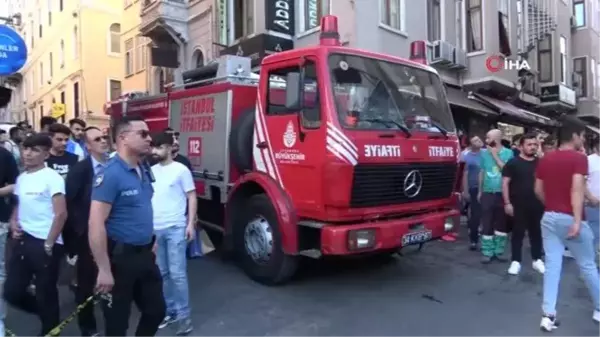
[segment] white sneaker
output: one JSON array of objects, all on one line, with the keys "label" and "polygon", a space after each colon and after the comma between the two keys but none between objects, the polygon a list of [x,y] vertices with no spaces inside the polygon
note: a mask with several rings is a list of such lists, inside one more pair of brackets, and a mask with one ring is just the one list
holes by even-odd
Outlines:
[{"label": "white sneaker", "polygon": [[596,323],[600,323],[600,312],[599,310],[595,310],[593,314],[593,319]]},{"label": "white sneaker", "polygon": [[563,251],[563,256],[569,258],[574,258],[571,252],[570,251],[565,249],[564,253]]},{"label": "white sneaker", "polygon": [[521,269],[521,265],[520,262],[516,261],[512,261],[508,270],[508,273],[511,275],[517,275],[519,274]]},{"label": "white sneaker", "polygon": [[551,332],[556,329],[558,328],[558,327],[556,323],[556,319],[552,317],[543,316],[540,323],[540,329],[544,331]]},{"label": "white sneaker", "polygon": [[544,262],[540,259],[533,261],[532,265],[533,269],[537,271],[541,274],[544,274],[545,272],[545,266]]}]

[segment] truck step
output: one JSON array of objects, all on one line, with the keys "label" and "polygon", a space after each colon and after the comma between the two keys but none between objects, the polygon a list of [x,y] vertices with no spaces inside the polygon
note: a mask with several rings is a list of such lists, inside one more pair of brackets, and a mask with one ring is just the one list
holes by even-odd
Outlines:
[{"label": "truck step", "polygon": [[320,250],[316,249],[309,249],[307,250],[303,250],[298,253],[299,255],[304,256],[315,259],[317,259],[321,258],[322,254]]},{"label": "truck step", "polygon": [[308,227],[320,229],[324,227],[325,227],[325,225],[324,223],[310,220],[303,220],[298,222],[298,225]]}]

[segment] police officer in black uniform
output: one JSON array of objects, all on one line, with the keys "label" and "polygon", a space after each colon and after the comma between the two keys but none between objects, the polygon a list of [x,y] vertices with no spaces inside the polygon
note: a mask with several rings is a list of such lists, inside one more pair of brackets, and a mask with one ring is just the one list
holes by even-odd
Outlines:
[{"label": "police officer in black uniform", "polygon": [[153,216],[151,201],[153,190],[151,183],[154,179],[148,166],[144,164],[143,158],[150,152],[150,143],[151,139],[147,125],[143,120],[135,117],[125,117],[114,125],[114,138],[117,144],[117,153],[107,165],[103,173],[95,176],[89,220],[89,235],[90,247],[98,267],[97,290],[102,294],[106,332],[106,336],[126,336],[130,314],[131,301],[135,302],[141,312],[141,316],[136,332],[136,336],[152,336],[156,334],[158,327],[165,315],[165,305],[162,288],[162,280],[154,258]]}]

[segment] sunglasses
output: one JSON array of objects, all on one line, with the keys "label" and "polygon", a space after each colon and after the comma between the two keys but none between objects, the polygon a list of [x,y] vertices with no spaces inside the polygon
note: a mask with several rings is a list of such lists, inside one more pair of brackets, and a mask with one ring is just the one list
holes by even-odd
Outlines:
[{"label": "sunglasses", "polygon": [[94,138],[93,141],[96,142],[107,141],[108,139],[108,137],[106,136],[101,136]]},{"label": "sunglasses", "polygon": [[149,137],[150,136],[150,132],[147,130],[140,130],[136,132],[141,138],[145,138],[144,139]]}]

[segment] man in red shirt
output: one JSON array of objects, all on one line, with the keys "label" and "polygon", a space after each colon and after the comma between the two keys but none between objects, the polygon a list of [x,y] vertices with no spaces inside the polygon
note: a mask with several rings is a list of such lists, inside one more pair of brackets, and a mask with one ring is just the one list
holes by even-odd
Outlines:
[{"label": "man in red shirt", "polygon": [[585,177],[588,173],[588,167],[587,158],[579,152],[584,140],[585,125],[576,118],[568,116],[561,119],[562,125],[559,131],[559,141],[561,145],[557,150],[546,154],[540,161],[536,171],[535,194],[544,203],[545,211],[541,224],[546,266],[543,285],[543,316],[540,324],[541,330],[550,331],[556,329],[556,306],[562,267],[562,255],[566,245],[576,260],[592,298],[594,306],[593,318],[596,322],[600,321],[600,286],[599,275],[595,259],[592,230],[583,219],[584,194],[586,189]]}]

